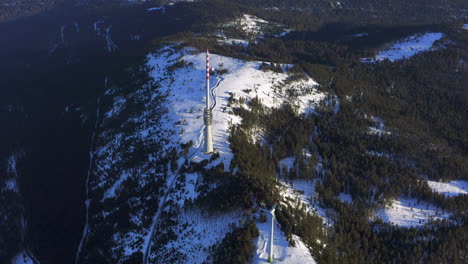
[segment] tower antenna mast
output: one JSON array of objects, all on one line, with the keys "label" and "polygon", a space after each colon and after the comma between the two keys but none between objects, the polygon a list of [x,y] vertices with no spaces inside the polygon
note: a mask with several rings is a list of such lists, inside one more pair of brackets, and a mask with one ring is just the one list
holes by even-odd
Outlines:
[{"label": "tower antenna mast", "polygon": [[210,74],[209,55],[209,51],[207,48],[206,53],[206,108],[204,109],[204,113],[205,133],[205,152],[208,153],[212,153],[213,151],[212,130],[211,125],[212,127],[212,111],[210,108]]}]

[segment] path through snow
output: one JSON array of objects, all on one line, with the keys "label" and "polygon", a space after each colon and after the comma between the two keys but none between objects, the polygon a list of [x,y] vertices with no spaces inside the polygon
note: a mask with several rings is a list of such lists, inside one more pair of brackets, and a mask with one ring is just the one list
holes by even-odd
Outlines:
[{"label": "path through snow", "polygon": [[[76,253],[75,258],[75,264],[79,264],[81,253],[82,248],[89,231],[89,210],[91,202],[91,198],[89,196],[89,183],[92,172],[92,166],[94,158],[94,154],[93,150],[96,133],[99,124],[100,106],[100,95],[97,100],[96,120],[93,132],[92,132],[90,148],[89,155],[89,163],[87,175],[85,185],[85,198],[86,196],[85,205],[85,224],[83,230],[82,236],[79,243]],[[105,79],[105,86],[107,86],[107,76]]]}]

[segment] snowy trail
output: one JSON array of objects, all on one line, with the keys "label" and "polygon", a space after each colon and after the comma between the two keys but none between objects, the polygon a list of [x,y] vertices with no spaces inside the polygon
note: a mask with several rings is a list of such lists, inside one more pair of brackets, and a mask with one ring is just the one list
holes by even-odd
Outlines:
[{"label": "snowy trail", "polygon": [[[98,126],[99,121],[100,101],[100,97],[99,95],[97,102],[96,120],[94,128],[91,139],[91,144],[89,154],[89,163],[85,186],[85,198],[86,196],[85,205],[86,211],[85,220],[85,224],[78,248],[75,257],[75,264],[79,264],[80,257],[82,248],[85,240],[89,231],[89,209],[91,201],[89,197],[89,181],[92,170],[92,164],[94,156],[93,149],[94,142],[96,133]],[[107,86],[107,77],[105,80],[105,86]]]},{"label": "snowy trail", "polygon": [[220,76],[220,78],[217,83],[214,87],[210,89],[211,96],[214,103],[213,104],[210,109],[212,110],[216,107],[217,103],[216,94],[216,90],[224,79]]},{"label": "snowy trail", "polygon": [[146,244],[145,249],[143,260],[143,264],[148,264],[149,255],[150,253],[151,243],[155,233],[158,222],[159,219],[163,209],[163,206],[166,201],[169,194],[169,192],[173,185],[177,177],[177,173],[174,173],[169,180],[168,186],[167,186],[164,197],[160,201],[158,206],[158,210],[153,218],[153,222],[150,230],[149,235],[146,240]]}]

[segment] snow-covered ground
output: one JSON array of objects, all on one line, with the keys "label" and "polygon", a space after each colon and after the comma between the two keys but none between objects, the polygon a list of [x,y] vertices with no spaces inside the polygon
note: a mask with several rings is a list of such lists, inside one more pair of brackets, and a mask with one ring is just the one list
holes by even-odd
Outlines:
[{"label": "snow-covered ground", "polygon": [[[228,213],[210,214],[197,209],[182,212],[177,219],[178,223],[177,229],[182,230],[181,232],[177,234],[178,238],[165,246],[165,248],[169,248],[184,256],[187,256],[188,263],[202,263],[206,260],[208,253],[206,249],[222,240],[227,233],[232,231],[232,227],[239,223],[242,217],[242,211],[235,211]],[[157,263],[169,263],[169,262],[159,259]],[[188,226],[189,228],[183,229],[184,226]]]},{"label": "snow-covered ground", "polygon": [[421,201],[418,204],[418,200],[409,198],[400,197],[397,199],[392,201],[391,204],[382,209],[378,209],[374,217],[382,219],[384,222],[391,223],[397,226],[404,227],[415,227],[422,226],[426,224],[432,220],[437,220],[448,219],[450,216],[450,214],[431,204]]},{"label": "snow-covered ground", "polygon": [[[211,157],[203,153],[204,135],[203,111],[206,97],[205,53],[189,48],[177,49],[173,46],[167,46],[147,56],[147,65],[155,85],[145,85],[131,89],[127,95],[116,88],[109,88],[103,96],[112,100],[112,105],[103,110],[103,124],[115,124],[108,128],[103,128],[96,141],[95,162],[91,184],[91,192],[101,194],[101,200],[92,202],[105,204],[104,211],[92,216],[91,230],[114,224],[105,222],[119,212],[117,201],[124,195],[131,209],[130,218],[132,228],[123,232],[115,232],[110,238],[117,245],[111,250],[117,255],[122,256],[121,261],[142,253],[146,264],[178,251],[181,259],[203,261],[209,254],[209,247],[219,242],[229,230],[229,222],[240,218],[229,213],[224,216],[209,216],[199,212],[186,213],[185,205],[198,197],[197,189],[202,177],[196,173],[188,174],[180,173],[179,169],[186,160],[197,162]],[[212,54],[209,61],[216,72],[222,68],[228,71],[222,75],[214,74],[209,81],[212,92],[213,118],[212,128],[214,147],[221,157],[209,163],[208,168],[223,163],[228,170],[232,155],[228,140],[230,126],[241,123],[240,118],[232,113],[232,106],[250,108],[248,102],[256,96],[268,107],[278,107],[285,102],[293,103],[298,113],[310,113],[327,96],[316,89],[317,83],[310,77],[295,81],[288,80],[289,74],[260,70],[261,62],[239,60]],[[177,166],[154,165],[174,149],[178,155]],[[162,247],[157,250],[153,247],[169,229],[175,234],[184,234],[173,237]],[[140,157],[138,163],[132,161],[129,167],[122,168],[126,157],[132,157],[137,149]],[[128,116],[125,112],[130,103],[142,105]],[[209,229],[209,223],[220,226],[214,235]],[[181,144],[193,142],[183,154]],[[128,189],[129,183],[134,183],[139,189]],[[233,105],[227,103],[231,95],[234,100]],[[115,129],[116,124],[127,129]],[[284,69],[292,65],[283,65]],[[94,239],[92,234],[88,239]]]},{"label": "snow-covered ground", "polygon": [[[251,41],[255,41],[266,36],[270,36],[279,38],[285,36],[291,31],[286,25],[268,21],[262,19],[252,15],[247,14],[244,14],[233,21],[220,25],[221,29],[234,28],[245,33],[250,37],[247,38]],[[224,34],[226,33],[222,30],[215,35],[220,38],[219,42],[227,44],[235,44],[244,46],[248,46],[249,41],[242,39],[233,38]]]},{"label": "snow-covered ground", "polygon": [[443,194],[446,196],[451,197],[461,195],[467,195],[468,193],[468,181],[460,180],[456,180],[449,182],[440,182],[432,181],[428,180],[427,182],[430,188],[436,192],[439,193]]},{"label": "snow-covered ground", "polygon": [[239,45],[245,47],[246,47],[250,44],[249,43],[247,40],[241,39],[231,38],[227,37],[224,35],[217,35],[223,38],[218,42],[230,45]]},{"label": "snow-covered ground", "polygon": [[[296,245],[295,247],[289,246],[289,243],[276,221],[275,223],[273,249],[274,263],[297,264],[316,263],[309,251],[302,241],[297,235],[293,235],[293,239]],[[255,242],[257,249],[254,254],[253,264],[263,264],[269,263],[268,260],[269,244],[271,225],[271,216],[267,214],[267,220],[265,223],[257,222],[257,227],[259,230],[260,234]]]},{"label": "snow-covered ground", "polygon": [[34,264],[34,262],[32,258],[30,258],[26,252],[27,251],[22,251],[14,257],[11,261],[11,264]]},{"label": "snow-covered ground", "polygon": [[357,33],[359,34],[354,34],[353,37],[357,37],[356,38],[368,36],[368,33]]},{"label": "snow-covered ground", "polygon": [[281,196],[295,201],[300,204],[295,204],[299,207],[306,206],[309,212],[316,214],[323,218],[323,222],[325,226],[333,225],[333,220],[331,220],[330,214],[331,212],[325,209],[320,207],[317,200],[314,200],[317,196],[315,189],[316,184],[318,180],[315,179],[310,181],[302,180],[294,180],[287,183],[282,180],[280,182],[282,186],[281,191]]},{"label": "snow-covered ground", "polygon": [[390,158],[392,157],[392,155],[388,153],[382,152],[372,150],[368,150],[365,152],[369,155],[381,157]]},{"label": "snow-covered ground", "polygon": [[339,193],[338,197],[343,203],[347,203],[352,204],[352,196],[349,194],[347,194],[342,192],[340,193]]},{"label": "snow-covered ground", "polygon": [[4,190],[8,190],[13,191],[17,193],[19,193],[19,191],[17,183],[17,175],[18,177],[16,166],[17,161],[17,157],[16,154],[10,155],[7,161],[7,170],[6,168],[7,175],[12,176],[4,181]]},{"label": "snow-covered ground", "polygon": [[416,54],[427,51],[431,50],[433,48],[433,44],[444,37],[444,33],[440,33],[431,33],[419,34],[411,36],[398,42],[393,44],[388,48],[381,51],[373,58],[364,58],[360,61],[365,62],[375,62],[382,61],[388,59],[392,62],[403,59],[407,59]]},{"label": "snow-covered ground", "polygon": [[[383,134],[387,135],[391,135],[391,132],[385,129],[384,123],[382,119],[378,117],[372,116],[369,117],[369,118],[374,124],[374,126],[370,126],[368,132],[369,134],[374,135],[382,136]],[[364,117],[367,118],[367,116]]]},{"label": "snow-covered ground", "polygon": [[[215,91],[217,103],[213,111],[213,123],[212,128],[214,147],[220,154],[219,162],[223,161],[227,169],[230,163],[232,156],[228,143],[229,129],[231,125],[240,123],[240,118],[229,112],[228,99],[232,93],[236,99],[245,98],[246,102],[258,96],[264,105],[271,107],[279,107],[284,101],[289,102],[296,106],[299,113],[311,113],[321,100],[325,99],[325,94],[316,89],[317,84],[313,79],[309,78],[284,85],[289,73],[278,73],[260,70],[261,62],[249,62],[226,57],[210,53],[210,64],[217,69],[227,69],[227,73],[222,76],[216,75],[211,78],[211,87],[218,85]],[[180,121],[179,125],[182,131],[181,142],[193,141],[194,159],[208,158],[199,147],[202,146],[204,126],[203,119],[203,110],[205,106],[205,82],[204,73],[206,69],[204,53],[193,53],[186,50],[177,60],[184,61],[187,66],[176,70],[172,73],[171,82],[167,84],[171,89],[169,99],[171,103],[171,109]],[[154,67],[152,75],[159,76],[166,74],[165,68],[157,65],[164,65],[168,58],[168,52],[157,55],[150,55],[148,64]],[[292,97],[285,94],[287,89],[294,92],[297,96]],[[282,87],[281,91],[278,87]]]},{"label": "snow-covered ground", "polygon": [[157,11],[161,10],[161,11],[165,12],[166,7],[174,5],[176,3],[168,3],[168,4],[161,6],[149,8],[148,7],[147,11]]},{"label": "snow-covered ground", "polygon": [[241,25],[241,29],[245,32],[257,35],[258,34],[262,34],[262,29],[264,26],[269,24],[269,22],[260,18],[251,15],[245,14],[244,15],[237,19],[234,23],[239,24]]}]

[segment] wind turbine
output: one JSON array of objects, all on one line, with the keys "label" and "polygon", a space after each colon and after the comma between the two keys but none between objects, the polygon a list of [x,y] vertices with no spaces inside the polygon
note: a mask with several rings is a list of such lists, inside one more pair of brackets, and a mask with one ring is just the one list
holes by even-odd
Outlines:
[{"label": "wind turbine", "polygon": [[267,210],[262,208],[258,208],[262,211],[270,214],[271,216],[271,225],[270,240],[269,255],[268,259],[269,263],[273,263],[273,246],[274,232],[274,228],[275,214],[274,214],[277,204],[276,202],[272,207],[272,209],[271,210]]}]

